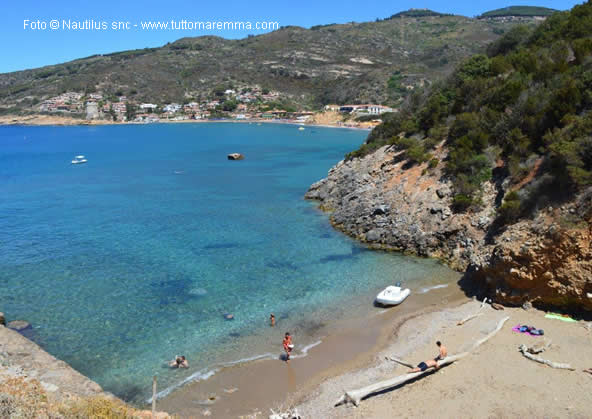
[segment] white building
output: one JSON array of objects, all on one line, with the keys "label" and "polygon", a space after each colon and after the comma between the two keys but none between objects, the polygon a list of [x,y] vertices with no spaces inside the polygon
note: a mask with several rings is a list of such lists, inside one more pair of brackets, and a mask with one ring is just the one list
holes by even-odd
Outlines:
[{"label": "white building", "polygon": [[179,104],[175,103],[171,103],[164,106],[163,109],[164,112],[168,112],[175,113],[181,110],[182,106]]}]

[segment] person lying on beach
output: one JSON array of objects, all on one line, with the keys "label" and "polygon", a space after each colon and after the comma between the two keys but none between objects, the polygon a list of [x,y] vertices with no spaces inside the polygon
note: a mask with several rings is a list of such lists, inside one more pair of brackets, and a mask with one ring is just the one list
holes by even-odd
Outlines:
[{"label": "person lying on beach", "polygon": [[170,368],[188,368],[188,361],[187,361],[185,356],[176,356],[174,360],[169,363]]},{"label": "person lying on beach", "polygon": [[443,359],[446,358],[447,354],[447,348],[443,345],[442,345],[440,341],[437,341],[436,344],[439,348],[439,353],[434,359],[434,361],[438,361]]},{"label": "person lying on beach", "polygon": [[290,359],[290,354],[294,347],[293,343],[292,342],[292,338],[289,332],[286,332],[283,342],[283,347],[286,353],[286,361],[287,363]]},{"label": "person lying on beach", "polygon": [[418,372],[422,372],[426,370],[431,367],[436,367],[434,368],[438,369],[438,366],[437,361],[431,359],[426,361],[418,363],[418,366],[410,371],[412,373]]}]

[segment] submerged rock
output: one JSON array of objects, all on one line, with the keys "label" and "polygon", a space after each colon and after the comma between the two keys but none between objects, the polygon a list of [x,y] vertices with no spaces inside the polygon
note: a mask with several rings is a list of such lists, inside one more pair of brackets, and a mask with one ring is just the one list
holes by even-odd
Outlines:
[{"label": "submerged rock", "polygon": [[31,324],[25,321],[21,320],[16,320],[8,323],[7,326],[9,328],[20,332],[31,328]]}]

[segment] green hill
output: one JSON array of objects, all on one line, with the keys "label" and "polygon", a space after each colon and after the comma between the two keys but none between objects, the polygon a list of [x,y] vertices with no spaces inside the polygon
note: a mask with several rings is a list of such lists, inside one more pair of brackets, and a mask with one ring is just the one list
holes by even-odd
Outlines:
[{"label": "green hill", "polygon": [[445,14],[433,11],[429,9],[412,9],[414,8],[408,10],[397,13],[391,16],[390,19],[396,18],[411,17],[419,18],[420,17],[433,17],[452,16],[449,14]]},{"label": "green hill", "polygon": [[324,25],[307,29],[293,26],[285,27],[270,33],[234,40],[211,36],[184,38],[161,47],[90,56],[62,64],[0,75],[0,113],[27,113],[39,111],[39,102],[66,92],[92,93],[100,92],[106,99],[116,101],[120,95],[137,102],[165,103],[198,100],[212,97],[225,89],[247,89],[253,85],[280,92],[284,102],[302,107],[317,108],[326,103],[371,102],[396,105],[412,90],[449,74],[462,59],[484,50],[486,45],[512,27],[515,23],[481,21],[460,16],[438,16],[403,17],[372,22]]},{"label": "green hill", "polygon": [[352,158],[369,153],[385,144],[391,144],[402,151],[411,164],[430,161],[433,148],[443,141],[449,153],[445,162],[446,174],[453,182],[455,208],[460,212],[480,206],[480,188],[483,181],[493,178],[505,195],[499,197],[498,222],[504,224],[529,215],[537,208],[572,197],[578,191],[592,184],[592,15],[592,2],[574,7],[570,12],[554,13],[536,28],[517,26],[489,47],[487,55],[479,54],[465,60],[445,82],[432,86],[431,91],[408,99],[400,113],[393,114],[370,134],[366,144],[348,156]]},{"label": "green hill", "polygon": [[510,6],[508,7],[502,8],[486,12],[479,16],[480,19],[488,18],[516,16],[519,17],[547,16],[548,16],[558,11],[557,10],[543,7],[527,6]]}]

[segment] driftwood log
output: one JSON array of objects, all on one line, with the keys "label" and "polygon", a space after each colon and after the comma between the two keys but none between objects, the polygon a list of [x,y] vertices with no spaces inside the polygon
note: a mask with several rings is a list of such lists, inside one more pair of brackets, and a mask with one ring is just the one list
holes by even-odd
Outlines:
[{"label": "driftwood log", "polygon": [[407,367],[413,369],[414,367],[412,364],[402,360],[395,357],[386,357],[386,359]]},{"label": "driftwood log", "polygon": [[[423,371],[415,372],[402,375],[378,382],[362,388],[354,390],[346,391],[335,404],[335,407],[345,403],[352,403],[357,407],[361,400],[373,394],[394,388],[405,383],[426,375],[435,367],[431,367]],[[437,368],[448,365],[468,355],[472,351],[495,335],[503,326],[510,317],[505,317],[499,321],[497,327],[485,337],[476,342],[469,351],[446,357],[437,363]]]},{"label": "driftwood log", "polygon": [[457,323],[458,327],[459,326],[469,321],[474,318],[481,316],[483,313],[480,312],[485,306],[487,299],[486,297],[481,304],[481,305],[477,311],[473,314],[466,317]]},{"label": "driftwood log", "polygon": [[553,368],[560,369],[565,369],[573,371],[576,370],[570,364],[566,363],[558,363],[547,360],[534,355],[528,352],[528,348],[526,345],[522,344],[519,346],[519,350],[523,355],[523,356],[533,361],[547,365]]},{"label": "driftwood log", "polygon": [[551,346],[551,340],[547,341],[549,342],[538,343],[534,345],[527,347],[525,350],[531,354],[536,354],[544,352],[547,349]]}]

